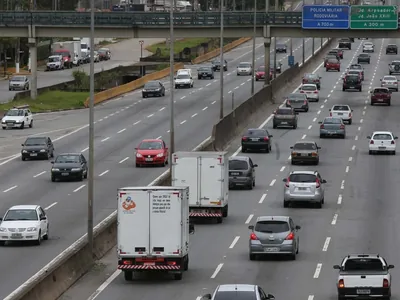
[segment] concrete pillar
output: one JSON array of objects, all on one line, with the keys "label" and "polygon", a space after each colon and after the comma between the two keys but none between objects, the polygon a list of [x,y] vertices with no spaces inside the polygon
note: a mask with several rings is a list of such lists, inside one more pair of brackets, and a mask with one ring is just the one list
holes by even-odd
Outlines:
[{"label": "concrete pillar", "polygon": [[30,65],[31,70],[30,89],[30,93],[31,99],[36,99],[37,95],[37,42],[36,38],[28,38],[29,49],[31,66]]},{"label": "concrete pillar", "polygon": [[270,83],[270,59],[271,43],[270,30],[270,26],[266,26],[266,36],[264,36],[264,44],[265,52],[264,56],[265,74],[265,85],[269,85]]}]

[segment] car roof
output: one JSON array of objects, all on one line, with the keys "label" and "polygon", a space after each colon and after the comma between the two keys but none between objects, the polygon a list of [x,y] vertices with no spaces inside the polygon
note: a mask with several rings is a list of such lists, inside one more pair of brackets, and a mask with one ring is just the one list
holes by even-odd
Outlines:
[{"label": "car roof", "polygon": [[302,88],[304,86],[312,86],[316,87],[316,84],[302,84]]},{"label": "car roof", "polygon": [[247,131],[266,131],[266,129],[262,128],[248,128]]},{"label": "car roof", "polygon": [[363,70],[357,69],[351,69],[350,67],[349,72],[360,72],[358,73],[363,72]]},{"label": "car roof", "polygon": [[306,141],[300,140],[302,141],[296,141],[294,144],[294,145],[299,144],[316,144],[316,142],[314,141]]},{"label": "car roof", "polygon": [[249,161],[249,157],[245,156],[231,156],[233,157],[229,157],[230,162],[232,160],[248,161]]},{"label": "car roof", "polygon": [[244,284],[222,284],[224,285],[219,285],[217,289],[218,292],[238,291],[245,291],[252,292],[256,291],[257,287],[256,285]]},{"label": "car roof", "polygon": [[318,74],[314,73],[306,73],[305,72],[304,77],[309,76],[318,76]]},{"label": "car roof", "polygon": [[13,206],[8,209],[10,210],[14,210],[25,209],[29,209],[34,210],[38,207],[40,206],[36,205],[15,205],[17,206]]},{"label": "car roof", "polygon": [[386,46],[396,46],[397,48],[397,45],[395,44],[389,44]]},{"label": "car roof", "polygon": [[151,80],[153,81],[149,81],[145,84],[150,83],[160,83],[160,81],[158,80]]},{"label": "car roof", "polygon": [[392,136],[392,132],[388,131],[374,131],[372,135],[379,134],[391,134]]},{"label": "car roof", "polygon": [[378,254],[366,254],[362,253],[364,254],[351,254],[346,256],[346,258],[378,258],[382,257]]},{"label": "car roof", "polygon": [[325,120],[336,119],[342,120],[342,118],[336,117],[325,117],[324,120],[325,122]]},{"label": "car roof", "polygon": [[381,89],[390,90],[386,87],[374,87],[373,90],[377,89]]},{"label": "car roof", "polygon": [[397,62],[395,63],[399,63],[400,61],[400,60],[393,60],[392,63]]},{"label": "car roof", "polygon": [[162,142],[162,140],[160,139],[144,139],[140,142]]},{"label": "car roof", "polygon": [[48,137],[46,136],[28,136],[26,139],[26,140],[31,139],[48,139]]},{"label": "car roof", "polygon": [[289,175],[296,174],[305,174],[316,175],[314,174],[318,171],[301,170],[298,170],[296,171],[291,171]]},{"label": "car roof", "polygon": [[244,61],[245,62],[241,62],[238,64],[252,64],[250,62]]},{"label": "car roof", "polygon": [[272,220],[280,221],[284,221],[288,222],[290,218],[289,216],[259,216],[256,220],[256,222],[261,221],[274,221]]}]

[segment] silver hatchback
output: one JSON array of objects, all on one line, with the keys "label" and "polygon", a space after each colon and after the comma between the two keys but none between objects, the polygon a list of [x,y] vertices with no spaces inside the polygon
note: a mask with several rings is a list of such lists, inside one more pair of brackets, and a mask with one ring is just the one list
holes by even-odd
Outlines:
[{"label": "silver hatchback", "polygon": [[292,260],[295,260],[299,250],[299,241],[298,230],[302,227],[296,226],[291,218],[287,216],[261,216],[257,218],[255,225],[250,225],[248,229],[252,230],[249,241],[249,256],[250,260],[255,260],[258,255],[289,255]]},{"label": "silver hatchback", "polygon": [[316,208],[321,208],[324,203],[324,185],[326,182],[317,171],[292,171],[287,178],[283,179],[284,185],[284,207],[287,208],[292,203],[308,203],[315,204]]}]

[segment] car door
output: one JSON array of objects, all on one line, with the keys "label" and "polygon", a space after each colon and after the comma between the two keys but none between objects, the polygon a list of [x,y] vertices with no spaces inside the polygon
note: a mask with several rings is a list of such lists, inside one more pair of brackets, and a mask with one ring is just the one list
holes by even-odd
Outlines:
[{"label": "car door", "polygon": [[47,217],[44,211],[41,207],[37,207],[39,208],[37,210],[40,222],[40,228],[42,236],[46,233],[47,233],[48,223]]},{"label": "car door", "polygon": [[82,167],[82,168],[84,171],[84,173],[87,173],[88,169],[87,162],[84,156],[82,154],[80,155],[80,159]]},{"label": "car door", "polygon": [[54,147],[52,142],[50,138],[47,138],[47,141],[48,149],[51,155],[53,156],[54,152]]},{"label": "car door", "polygon": [[159,83],[160,87],[163,93],[165,90],[165,89],[162,83],[160,81]]},{"label": "car door", "polygon": [[249,162],[252,174],[252,178],[254,182],[255,178],[256,175],[255,172],[255,168],[252,160],[250,159],[252,158],[249,158]]}]

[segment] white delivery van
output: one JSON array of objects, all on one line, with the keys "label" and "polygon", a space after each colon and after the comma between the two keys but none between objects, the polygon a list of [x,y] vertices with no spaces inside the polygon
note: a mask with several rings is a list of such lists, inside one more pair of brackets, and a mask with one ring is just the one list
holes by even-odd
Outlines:
[{"label": "white delivery van", "polygon": [[228,216],[229,175],[229,159],[226,152],[179,152],[173,153],[172,166],[172,186],[188,186],[190,191],[189,196],[189,201],[190,217],[216,218],[218,223],[222,222],[224,217]]},{"label": "white delivery van", "polygon": [[127,187],[118,189],[117,228],[117,242],[118,268],[124,272],[125,280],[132,280],[134,272],[168,272],[174,274],[175,280],[181,280],[183,272],[188,270],[189,260],[189,234],[194,233],[194,227],[189,222],[189,208],[188,203],[189,191],[188,187],[166,187],[149,186],[145,187]]}]

